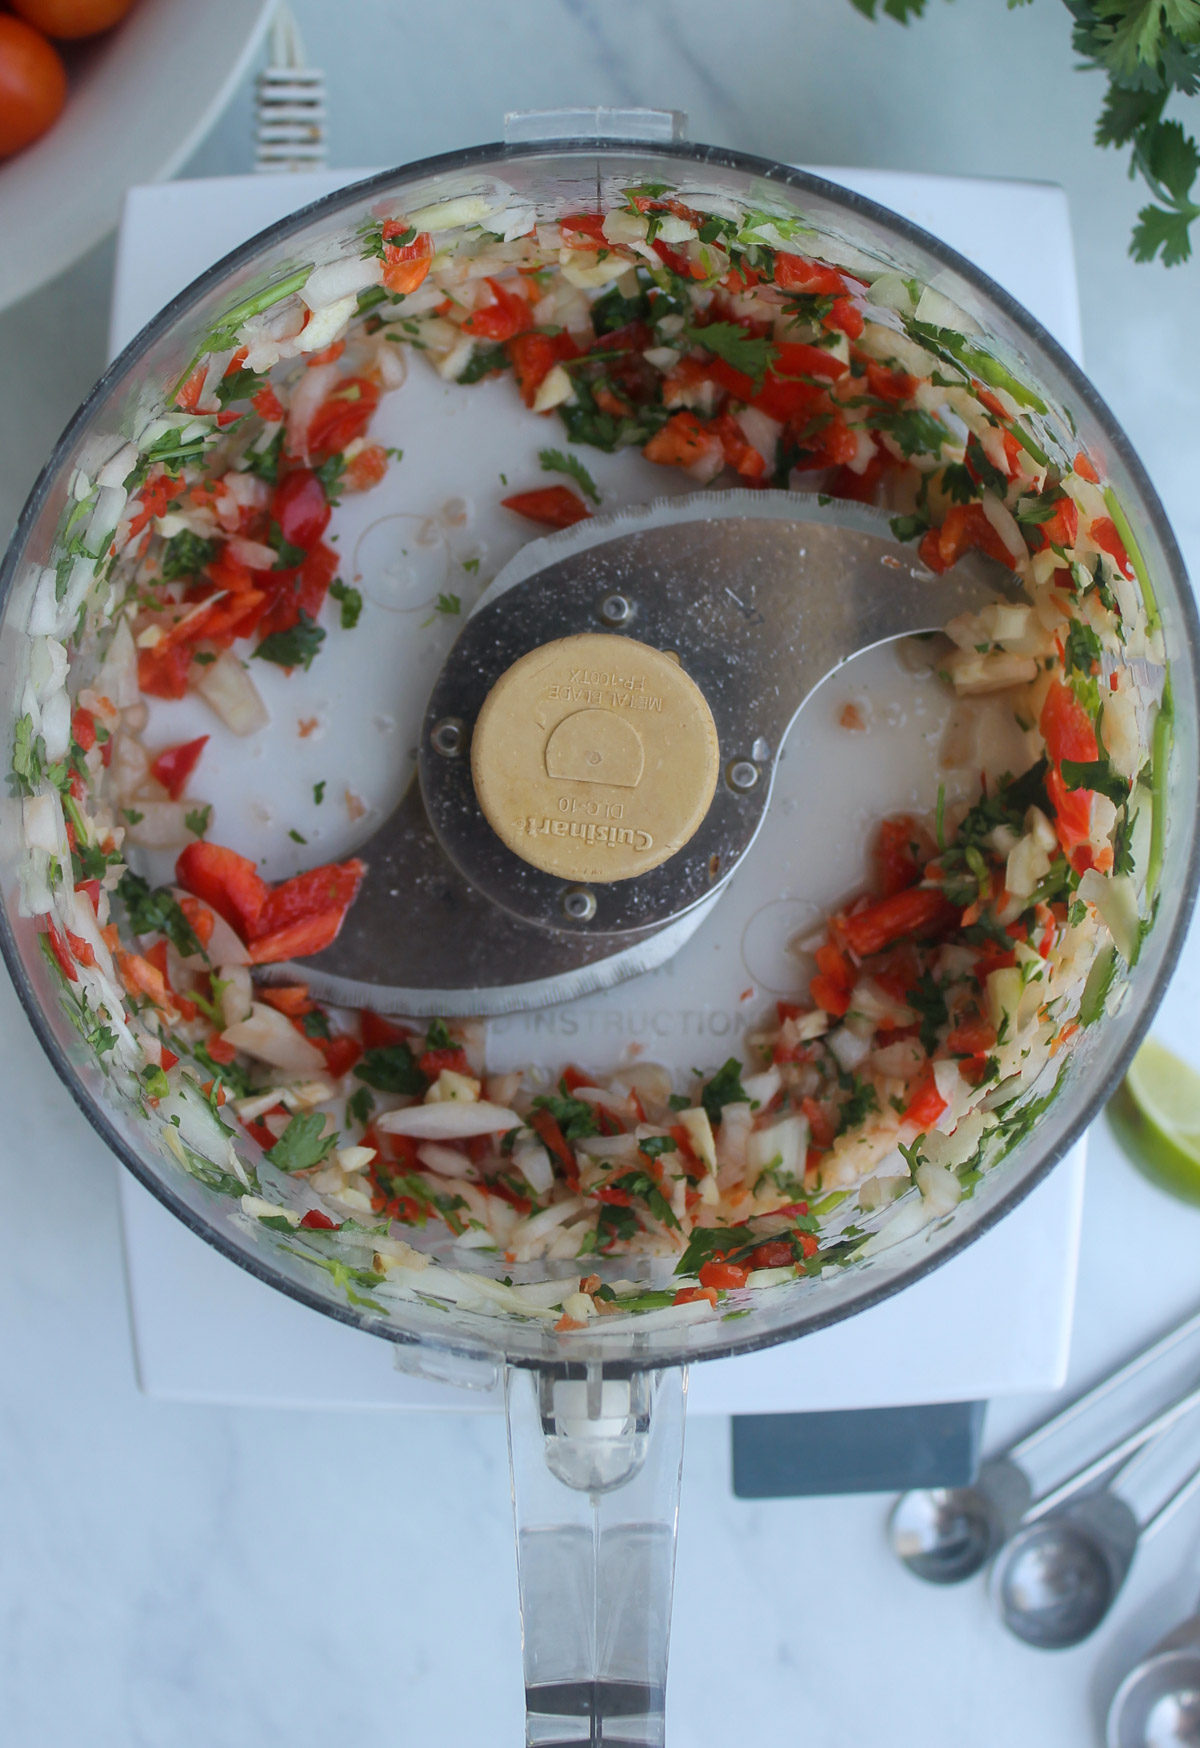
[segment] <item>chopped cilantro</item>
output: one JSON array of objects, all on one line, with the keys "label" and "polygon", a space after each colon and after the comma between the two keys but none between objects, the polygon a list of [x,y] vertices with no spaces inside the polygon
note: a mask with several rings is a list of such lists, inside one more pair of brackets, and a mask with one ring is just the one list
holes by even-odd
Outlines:
[{"label": "chopped cilantro", "polygon": [[273,632],[266,637],[253,653],[255,657],[289,669],[300,667],[308,670],[327,634],[301,609],[298,623],[287,630]]},{"label": "chopped cilantro", "polygon": [[597,1135],[599,1131],[595,1108],[586,1102],[573,1097],[562,1097],[550,1095],[540,1095],[533,1100],[533,1108],[547,1110],[558,1125],[565,1139],[571,1141]]},{"label": "chopped cilantro", "polygon": [[211,805],[205,803],[202,807],[185,812],[185,826],[196,838],[203,838],[208,830],[212,811]]},{"label": "chopped cilantro", "polygon": [[651,1159],[657,1158],[664,1154],[677,1151],[677,1142],[670,1136],[656,1135],[645,1138],[638,1143],[639,1151]]},{"label": "chopped cilantro", "polygon": [[426,1034],[425,1043],[427,1051],[456,1049],[458,1045],[457,1041],[450,1032],[444,1020],[436,1017],[430,1022]]},{"label": "chopped cilantro", "polygon": [[927,517],[913,513],[912,515],[900,515],[890,518],[889,525],[895,539],[901,542],[909,542],[918,538],[928,531],[930,524]]},{"label": "chopped cilantro", "polygon": [[307,845],[308,840],[299,832],[294,828],[289,828],[288,835],[290,839],[299,844],[303,845]]},{"label": "chopped cilantro", "polygon": [[329,592],[332,598],[339,602],[341,608],[340,621],[342,629],[353,629],[357,624],[363,607],[363,598],[361,593],[348,585],[338,577],[331,583]]},{"label": "chopped cilantro", "polygon": [[499,345],[481,347],[476,345],[468,362],[456,379],[458,383],[466,385],[474,384],[487,377],[511,367],[511,360],[505,346]]},{"label": "chopped cilantro", "polygon": [[184,958],[201,953],[202,945],[178,902],[167,888],[151,889],[147,881],[130,870],[126,870],[117,887],[118,894],[125,906],[131,931],[138,935],[164,933]]},{"label": "chopped cilantro", "polygon": [[704,1086],[701,1093],[701,1102],[713,1126],[720,1124],[722,1111],[725,1104],[750,1102],[741,1082],[741,1065],[737,1058],[731,1057]]},{"label": "chopped cilantro", "polygon": [[315,803],[319,805],[323,803],[326,786],[326,780],[322,780],[314,784],[313,789],[313,798]]},{"label": "chopped cilantro", "polygon": [[424,1094],[428,1083],[407,1043],[402,1041],[393,1044],[378,1046],[367,1050],[354,1069],[355,1076],[379,1091],[414,1096]]},{"label": "chopped cilantro", "polygon": [[293,1116],[283,1134],[267,1152],[266,1157],[279,1170],[289,1173],[308,1169],[320,1163],[333,1149],[338,1138],[336,1134],[325,1136],[325,1118],[320,1112],[309,1112]]},{"label": "chopped cilantro", "polygon": [[348,1124],[352,1123],[365,1127],[373,1111],[375,1103],[374,1097],[368,1087],[364,1086],[356,1089],[346,1101],[346,1120]]},{"label": "chopped cilantro", "polygon": [[584,493],[594,504],[599,505],[602,500],[590,473],[577,458],[553,448],[546,448],[539,451],[539,461],[543,471],[561,473],[573,479]]},{"label": "chopped cilantro", "polygon": [[162,555],[161,568],[163,579],[168,581],[197,578],[206,566],[217,557],[218,545],[216,540],[202,538],[189,530],[183,530],[168,541]]},{"label": "chopped cilantro", "polygon": [[329,1021],[325,1012],[320,1007],[315,1007],[302,1017],[302,1026],[305,1036],[311,1039],[323,1039],[328,1040],[331,1036]]},{"label": "chopped cilantro", "polygon": [[698,345],[728,364],[734,369],[758,382],[762,380],[777,354],[776,349],[766,338],[754,338],[739,324],[731,322],[715,322],[700,328],[688,327],[686,337],[691,344]]}]

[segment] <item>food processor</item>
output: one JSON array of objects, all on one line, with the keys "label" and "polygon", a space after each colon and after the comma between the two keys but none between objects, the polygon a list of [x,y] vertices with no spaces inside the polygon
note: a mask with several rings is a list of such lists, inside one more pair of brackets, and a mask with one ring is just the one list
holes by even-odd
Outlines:
[{"label": "food processor", "polygon": [[[662,1742],[674,1529],[688,1364],[793,1339],[877,1302],[960,1250],[1001,1217],[1064,1155],[1122,1072],[1170,971],[1195,888],[1196,625],[1189,587],[1158,501],[1113,418],[1055,343],[996,286],[915,227],[819,179],[726,151],[684,144],[673,117],[591,112],[511,121],[506,143],[412,166],[329,196],[236,251],[173,302],[113,365],[68,429],[32,494],[5,562],[1,653],[9,696],[18,709],[28,666],[30,604],[77,472],[101,470],[149,408],[163,405],[207,332],[306,263],[333,260],[380,200],[411,208],[496,196],[544,217],[611,201],[612,190],[655,182],[741,202],[815,230],[821,255],[848,268],[902,273],[964,312],[999,360],[1057,411],[1111,480],[1156,591],[1174,696],[1174,739],[1158,913],[1120,1004],[1080,1040],[1059,1096],[1028,1134],[948,1216],[846,1268],[778,1287],[715,1318],[676,1307],[601,1321],[564,1339],[546,1322],[517,1314],[487,1275],[453,1307],[433,1297],[380,1298],[297,1251],[148,1146],[144,1129],[113,1095],[62,1012],[16,888],[20,820],[6,807],[4,954],[33,1026],[73,1096],[124,1163],[181,1220],[232,1260],[303,1303],[397,1343],[427,1375],[484,1385],[506,1375],[523,1615],[529,1742]],[[528,545],[497,576],[462,629],[464,664],[428,669],[418,712],[421,785],[398,783],[395,810],[377,824],[371,866],[404,868],[431,908],[387,923],[397,880],[379,882],[373,940],[395,938],[396,957],[384,965],[353,931],[304,969],[317,991],[408,1015],[530,1009],[662,964],[720,902],[770,806],[773,770],[805,695],[838,661],[878,640],[933,627],[996,581],[965,564],[937,586],[961,592],[959,604],[930,606],[878,512],[763,492],[750,516],[744,494],[684,496]],[[637,902],[620,909],[591,861],[515,868],[502,832],[481,833],[465,805],[469,729],[526,652],[574,637],[644,639],[647,648],[674,650],[687,674],[713,661],[699,694],[679,702],[700,745],[693,804],[667,831],[675,853],[637,870]],[[803,599],[806,581],[775,551],[757,586],[780,591],[771,613],[742,586],[748,550],[802,521],[806,563],[819,583],[844,566],[850,623],[838,629],[817,611],[782,625],[781,600]],[[887,559],[914,596],[894,624],[879,623],[877,599],[854,616],[852,580]],[[575,665],[598,676],[615,672],[610,643],[593,642]],[[491,770],[500,784],[514,761],[503,740]],[[567,841],[594,856],[596,833]],[[630,748],[604,745],[599,753],[619,761]]]}]

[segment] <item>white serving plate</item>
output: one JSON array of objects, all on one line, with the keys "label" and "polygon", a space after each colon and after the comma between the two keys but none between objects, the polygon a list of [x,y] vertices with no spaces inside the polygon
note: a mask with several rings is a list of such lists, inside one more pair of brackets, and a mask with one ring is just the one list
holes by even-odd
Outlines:
[{"label": "white serving plate", "polygon": [[0,166],[0,310],[15,302],[69,266],[115,226],[125,190],[132,184],[169,178],[187,160],[217,120],[260,43],[275,3],[269,0],[141,0],[121,24],[89,45],[68,45],[72,76],[69,101],[57,124],[39,141]]}]

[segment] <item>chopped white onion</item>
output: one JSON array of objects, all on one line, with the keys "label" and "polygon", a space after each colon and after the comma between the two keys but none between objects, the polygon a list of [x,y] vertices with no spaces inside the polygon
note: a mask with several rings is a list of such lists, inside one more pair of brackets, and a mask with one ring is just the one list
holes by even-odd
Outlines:
[{"label": "chopped white onion", "polygon": [[230,730],[240,736],[250,735],[265,727],[269,721],[268,712],[253,680],[239,659],[227,649],[211,664],[204,668],[195,688]]},{"label": "chopped white onion", "polygon": [[324,1068],[324,1058],[317,1047],[298,1032],[286,1016],[263,1003],[254,1002],[246,1019],[226,1028],[222,1035],[223,1041],[267,1064],[291,1074],[310,1075],[318,1073]]},{"label": "chopped white onion", "polygon": [[479,1099],[468,1103],[450,1102],[418,1105],[386,1112],[376,1119],[375,1127],[380,1130],[421,1139],[442,1140],[464,1139],[489,1134],[499,1134],[521,1126],[521,1120],[514,1111]]}]

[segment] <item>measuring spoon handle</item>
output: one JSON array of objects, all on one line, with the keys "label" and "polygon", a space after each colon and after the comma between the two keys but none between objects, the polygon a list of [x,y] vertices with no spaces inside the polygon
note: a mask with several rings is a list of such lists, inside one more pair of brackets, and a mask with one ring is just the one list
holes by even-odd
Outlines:
[{"label": "measuring spoon handle", "polygon": [[1065,1408],[1010,1447],[1005,1455],[1018,1464],[1044,1441],[1069,1425],[1081,1415],[1104,1400],[1113,1392],[1139,1375],[1142,1371],[1193,1335],[1200,1334],[1200,1312],[1199,1310],[1150,1346],[1142,1350],[1123,1366],[1070,1403]]},{"label": "measuring spoon handle", "polygon": [[1110,1448],[1035,1502],[1025,1514],[1024,1522],[1036,1521],[1137,1452],[1149,1441],[1164,1432],[1200,1404],[1200,1387],[1196,1387],[1144,1425]]}]

